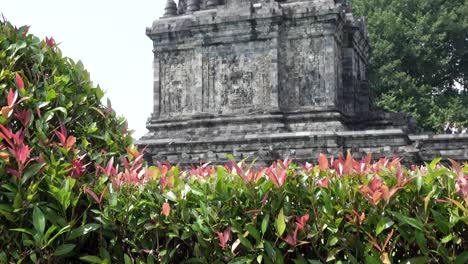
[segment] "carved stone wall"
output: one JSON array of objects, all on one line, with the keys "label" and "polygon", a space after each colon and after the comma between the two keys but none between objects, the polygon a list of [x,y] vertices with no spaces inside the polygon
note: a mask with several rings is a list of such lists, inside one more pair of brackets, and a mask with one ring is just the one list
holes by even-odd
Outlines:
[{"label": "carved stone wall", "polygon": [[203,50],[203,107],[202,111],[207,113],[220,114],[248,113],[268,108],[271,100],[272,85],[270,74],[276,67],[267,43],[258,42],[260,43],[247,43],[206,46]]},{"label": "carved stone wall", "polygon": [[195,78],[197,70],[193,49],[188,51],[176,51],[159,54],[158,60],[159,62],[159,72],[161,89],[160,98],[160,117],[168,117],[184,115],[190,115],[201,110],[200,107],[202,102],[198,100],[196,95],[201,93],[201,91],[197,85]]}]

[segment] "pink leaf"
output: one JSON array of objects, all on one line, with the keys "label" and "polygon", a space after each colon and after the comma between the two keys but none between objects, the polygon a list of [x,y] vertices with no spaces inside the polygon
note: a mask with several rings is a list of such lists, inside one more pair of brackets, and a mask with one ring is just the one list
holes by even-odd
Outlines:
[{"label": "pink leaf", "polygon": [[64,146],[66,150],[70,150],[75,144],[76,142],[76,138],[73,136],[69,136],[66,141],[66,145]]},{"label": "pink leaf", "polygon": [[319,181],[317,184],[319,187],[324,188],[328,188],[329,180],[330,179],[326,177],[320,180]]},{"label": "pink leaf", "polygon": [[309,172],[309,171],[313,170],[314,167],[313,164],[312,164],[308,162],[306,162],[305,165],[302,166],[302,167],[305,172]]},{"label": "pink leaf", "polygon": [[83,189],[85,190],[85,192],[89,194],[99,205],[100,207],[101,203],[101,202],[99,198],[93,191],[88,189],[88,188]]},{"label": "pink leaf", "polygon": [[113,171],[114,157],[110,157],[112,158],[108,161],[105,172],[106,176],[109,176],[107,177],[111,176],[111,172]]},{"label": "pink leaf", "polygon": [[380,189],[382,185],[382,180],[379,178],[381,177],[375,176],[371,182],[369,184],[370,189],[374,192]]},{"label": "pink leaf", "polygon": [[19,89],[24,89],[25,85],[24,86],[24,82],[20,74],[16,73],[16,83]]},{"label": "pink leaf", "polygon": [[170,209],[170,204],[167,202],[165,202],[162,207],[162,214],[167,217],[169,216],[171,208]]},{"label": "pink leaf", "polygon": [[49,48],[53,48],[55,44],[55,41],[53,37],[48,38],[47,36],[45,41],[47,45]]},{"label": "pink leaf", "polygon": [[219,240],[219,244],[222,249],[224,249],[226,247],[226,243],[230,240],[231,235],[231,231],[230,228],[227,228],[223,233],[219,232],[216,232],[218,236]]},{"label": "pink leaf", "polygon": [[296,226],[299,230],[304,231],[307,223],[310,217],[311,216],[307,213],[301,217],[297,223],[296,221]]},{"label": "pink leaf", "polygon": [[292,235],[291,237],[291,234],[287,234],[287,235],[284,240],[289,244],[292,246],[296,246],[297,244],[297,237],[294,237],[298,234],[296,232],[293,237]]},{"label": "pink leaf", "polygon": [[7,100],[7,102],[9,107],[12,107],[15,103],[17,99],[18,95],[19,94],[15,91],[14,93],[11,87],[8,93]]},{"label": "pink leaf", "polygon": [[16,113],[15,114],[16,118],[20,121],[23,126],[23,127],[27,127],[32,116],[32,112],[29,110],[23,110]]},{"label": "pink leaf", "polygon": [[346,159],[344,165],[344,174],[351,174],[353,170],[353,159],[350,151],[348,150]]},{"label": "pink leaf", "polygon": [[327,156],[321,153],[320,152],[318,161],[319,163],[319,167],[321,171],[327,170],[329,169],[329,165],[328,161]]}]

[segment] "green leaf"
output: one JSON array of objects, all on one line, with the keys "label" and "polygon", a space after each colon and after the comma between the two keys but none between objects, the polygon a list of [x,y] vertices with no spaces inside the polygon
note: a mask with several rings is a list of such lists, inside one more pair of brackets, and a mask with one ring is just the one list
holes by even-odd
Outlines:
[{"label": "green leaf", "polygon": [[379,260],[380,259],[374,256],[366,255],[365,259],[365,263],[368,264],[381,264],[381,261]]},{"label": "green leaf", "polygon": [[27,229],[21,228],[18,228],[14,229],[9,229],[12,231],[19,232],[31,235],[32,237],[33,233],[33,232]]},{"label": "green leaf", "polygon": [[456,261],[455,259],[455,264],[463,264],[468,263],[468,250],[465,250],[464,252],[457,256]]},{"label": "green leaf", "polygon": [[379,235],[381,232],[390,227],[395,223],[390,219],[386,217],[384,217],[380,219],[381,220],[377,223],[376,230],[376,235]]},{"label": "green leaf", "polygon": [[14,202],[13,204],[13,208],[16,209],[20,209],[22,206],[22,197],[20,192],[17,192],[15,196]]},{"label": "green leaf", "polygon": [[423,233],[419,231],[416,231],[415,236],[416,242],[418,245],[420,249],[423,254],[427,254],[428,253],[427,244],[427,240]]},{"label": "green leaf", "polygon": [[418,219],[408,217],[399,213],[395,212],[390,212],[401,222],[407,224],[421,231],[423,231],[423,227],[422,223],[417,220]]},{"label": "green leaf", "polygon": [[253,250],[253,246],[250,241],[240,234],[239,233],[238,238],[243,246],[244,246],[250,250],[250,251]]},{"label": "green leaf", "polygon": [[71,225],[67,225],[65,226],[58,231],[52,238],[47,241],[47,246],[49,245],[56,239],[61,235],[69,230],[70,230]]},{"label": "green leaf", "polygon": [[276,254],[275,250],[272,245],[268,242],[266,242],[268,241],[264,242],[264,247],[267,254],[270,259],[275,260],[276,258]]},{"label": "green leaf", "polygon": [[435,158],[429,165],[429,167],[433,170],[435,170],[437,165],[440,163],[441,159],[440,156],[439,158]]},{"label": "green leaf", "polygon": [[276,219],[275,224],[278,234],[281,237],[283,234],[286,228],[285,217],[283,212],[283,208],[282,207]]},{"label": "green leaf", "polygon": [[268,214],[270,213],[266,214],[262,221],[261,228],[262,234],[264,235],[266,231],[269,224],[269,222],[270,214]]},{"label": "green leaf", "polygon": [[44,234],[45,228],[45,217],[43,213],[39,208],[40,207],[35,207],[33,211],[33,225],[37,233],[42,234],[40,235]]},{"label": "green leaf", "polygon": [[450,234],[448,235],[443,238],[442,238],[441,242],[443,243],[447,243],[452,240],[453,236],[454,235]]},{"label": "green leaf", "polygon": [[47,164],[44,163],[38,163],[28,166],[23,175],[21,179],[21,183],[24,184],[29,179],[33,176],[38,174],[38,173],[41,169],[43,167]]},{"label": "green leaf", "polygon": [[103,260],[100,258],[96,256],[87,255],[87,256],[80,257],[80,260],[84,261],[88,263],[94,263],[99,264],[103,263]]},{"label": "green leaf", "polygon": [[254,236],[254,238],[257,242],[257,243],[261,241],[261,237],[259,232],[257,230],[253,225],[250,224],[246,226],[246,229],[253,238]]},{"label": "green leaf", "polygon": [[68,240],[72,240],[79,237],[87,234],[96,230],[100,228],[100,224],[96,224],[92,223],[94,224],[87,224],[79,227],[75,229],[71,232],[69,237]]},{"label": "green leaf", "polygon": [[126,254],[124,254],[124,263],[127,264],[132,264],[132,261],[130,257]]},{"label": "green leaf", "polygon": [[117,206],[118,201],[117,197],[117,193],[113,192],[115,193],[112,193],[110,194],[109,203],[110,206],[113,207]]},{"label": "green leaf", "polygon": [[330,236],[330,238],[328,240],[327,245],[332,247],[332,246],[336,245],[339,241],[338,237],[334,236]]},{"label": "green leaf", "polygon": [[77,246],[74,244],[64,244],[58,247],[57,248],[54,253],[55,256],[62,256],[67,254],[71,252]]}]

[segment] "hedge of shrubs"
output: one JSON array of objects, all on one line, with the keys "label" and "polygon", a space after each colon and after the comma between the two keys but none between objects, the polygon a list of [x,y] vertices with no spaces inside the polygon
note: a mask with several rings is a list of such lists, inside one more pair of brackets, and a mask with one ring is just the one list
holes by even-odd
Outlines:
[{"label": "hedge of shrubs", "polygon": [[148,168],[144,163],[141,152],[131,146],[132,139],[126,129],[125,120],[117,117],[111,107],[101,104],[102,91],[93,85],[82,65],[62,56],[53,39],[41,40],[27,33],[28,27],[16,28],[4,20],[0,26],[0,263],[214,263],[323,263],[327,262],[358,263],[466,263],[468,259],[468,166],[453,162],[448,169],[437,160],[423,166],[404,167],[399,158],[372,160],[371,154],[358,162],[349,154],[335,159],[321,154],[314,164],[295,164],[289,160],[278,160],[266,168],[232,160],[224,166],[201,164],[197,167],[183,169],[164,162]]}]

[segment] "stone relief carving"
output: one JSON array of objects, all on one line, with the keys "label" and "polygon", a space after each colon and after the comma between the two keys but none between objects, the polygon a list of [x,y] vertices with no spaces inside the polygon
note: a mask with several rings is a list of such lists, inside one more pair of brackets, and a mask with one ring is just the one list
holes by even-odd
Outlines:
[{"label": "stone relief carving", "polygon": [[182,52],[162,53],[159,57],[160,62],[161,102],[161,116],[172,116],[184,114],[191,114],[195,110],[193,97],[194,89],[193,68],[192,70],[193,60],[193,51],[186,51]]},{"label": "stone relief carving", "polygon": [[269,101],[269,94],[272,90],[268,76],[268,70],[270,70],[271,58],[261,53],[252,52],[248,53],[222,52],[210,52],[207,59],[204,62],[204,72],[203,76],[207,79],[204,84],[204,93],[205,103],[208,112],[217,113],[234,113],[243,112],[262,107],[267,105]]},{"label": "stone relief carving", "polygon": [[321,42],[318,38],[313,40],[290,40],[287,47],[284,60],[283,77],[281,79],[283,92],[288,94],[289,103],[287,103],[288,107],[319,106],[324,102],[323,97],[326,96],[325,91],[325,82],[323,74],[325,67],[323,60]]}]

